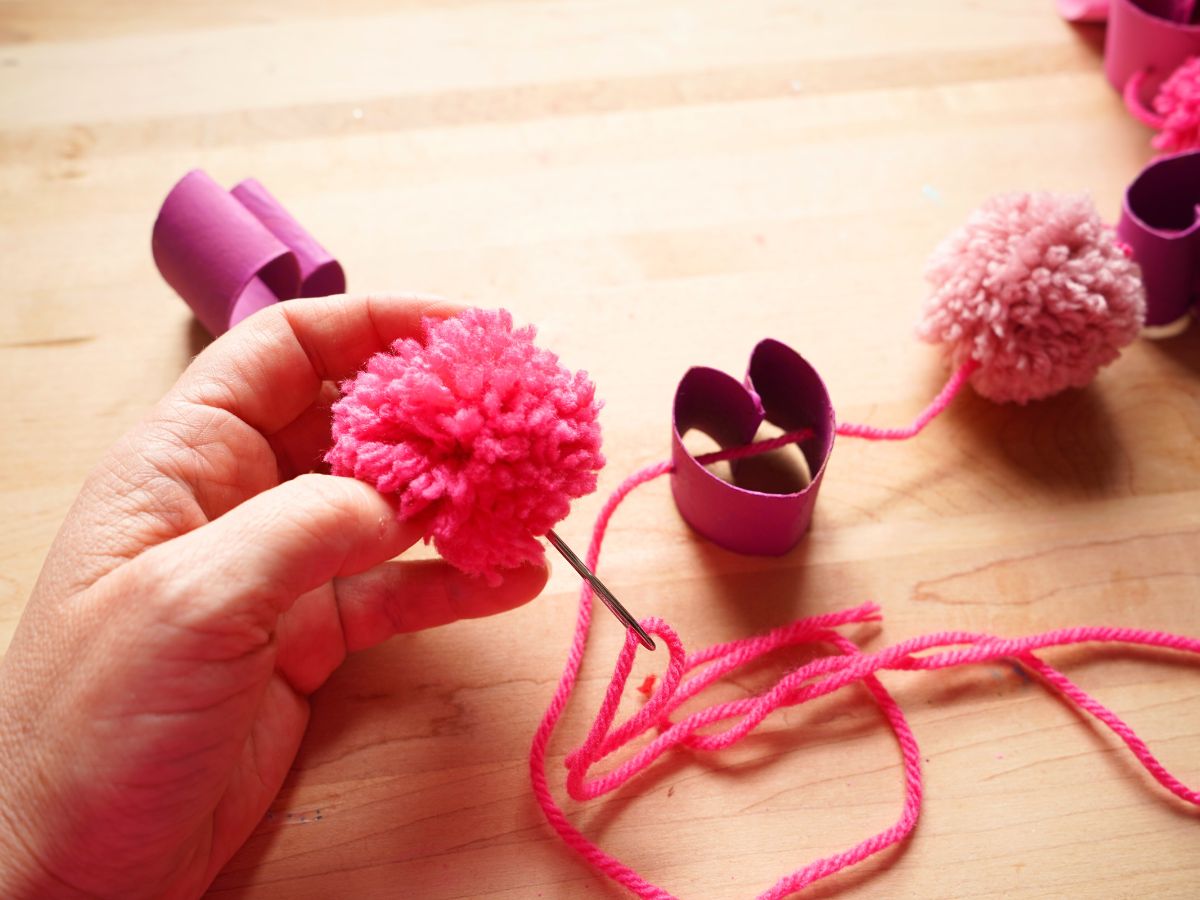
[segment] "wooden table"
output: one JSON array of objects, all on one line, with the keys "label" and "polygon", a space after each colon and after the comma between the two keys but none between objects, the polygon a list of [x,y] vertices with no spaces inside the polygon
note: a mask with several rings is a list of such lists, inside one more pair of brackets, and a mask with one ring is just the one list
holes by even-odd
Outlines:
[{"label": "wooden table", "polygon": [[[906,423],[945,378],[935,352],[911,337],[930,248],[989,194],[1014,189],[1090,190],[1106,217],[1149,154],[1148,133],[1128,116],[1100,72],[1100,35],[1064,25],[1048,0],[786,3],[749,0],[542,2],[363,0],[182,4],[7,1],[0,3],[0,245],[8,287],[0,307],[0,374],[4,387],[0,632],[7,642],[53,534],[89,465],[164,391],[204,341],[187,310],[160,279],[149,256],[149,229],[164,193],[189,167],[202,166],[223,182],[258,176],[344,261],[354,290],[413,288],[510,308],[570,364],[591,371],[603,397],[608,469],[559,531],[581,550],[603,495],[636,467],[667,455],[671,394],[687,366],[707,363],[739,374],[755,341],[773,335],[802,351],[824,376],[842,419]],[[968,393],[916,442],[886,446],[840,441],[829,467],[811,535],[780,560],[734,556],[701,540],[680,521],[664,482],[640,490],[615,520],[602,574],[638,614],[665,616],[694,648],[870,598],[884,604],[885,624],[852,632],[872,648],[935,629],[975,629],[1013,635],[1071,624],[1127,624],[1200,634],[1200,327],[1170,342],[1139,342],[1088,388],[1023,408],[994,405]],[[561,563],[543,597],[514,614],[409,636],[352,658],[317,697],[311,731],[273,811],[212,887],[213,897],[567,898],[620,896],[557,841],[530,798],[527,746],[559,673],[573,622],[577,580]],[[910,715],[925,758],[928,802],[910,843],[805,894],[812,897],[1196,897],[1200,833],[1196,815],[1153,783],[1118,742],[1005,664],[885,678]],[[608,799],[566,809],[607,849],[683,898],[745,898],[815,857],[844,848],[895,819],[902,795],[895,745],[869,703],[850,693],[772,716],[759,735],[713,758],[676,757]],[[1051,657],[1130,721],[1183,780],[1200,784],[1200,675],[1160,654],[1051,653]],[[562,799],[560,760],[590,721],[621,635],[601,618],[551,767]],[[725,690],[737,697],[779,672],[767,666]],[[635,679],[655,670],[662,657],[639,657]]]}]

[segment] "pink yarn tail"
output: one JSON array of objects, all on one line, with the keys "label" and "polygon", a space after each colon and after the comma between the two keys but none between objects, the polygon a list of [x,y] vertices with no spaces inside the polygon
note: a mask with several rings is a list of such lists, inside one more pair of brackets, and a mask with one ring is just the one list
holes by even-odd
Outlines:
[{"label": "pink yarn tail", "polygon": [[1166,789],[1181,799],[1194,805],[1200,806],[1200,791],[1193,790],[1180,781],[1163,766],[1142,739],[1123,720],[1076,685],[1062,673],[1047,664],[1031,653],[1025,653],[1017,657],[1023,664],[1079,707],[1103,723],[1126,744],[1145,769]]},{"label": "pink yarn tail", "polygon": [[1161,116],[1145,105],[1142,99],[1142,93],[1147,74],[1147,70],[1142,70],[1133,74],[1127,81],[1122,96],[1128,111],[1138,120],[1149,127],[1160,131],[1165,125],[1165,117]]},{"label": "pink yarn tail", "polygon": [[[554,694],[533,739],[530,755],[530,774],[535,799],[550,825],[567,846],[579,854],[594,868],[640,897],[656,900],[673,900],[672,895],[644,879],[635,871],[599,848],[572,824],[554,798],[549,786],[546,770],[546,758],[550,740],[572,694],[582,661],[590,628],[592,605],[592,590],[585,581],[580,590],[575,630],[564,667]],[[587,566],[595,571],[604,534],[612,515],[622,500],[636,487],[670,471],[670,461],[665,461],[648,466],[626,479],[607,500],[596,520],[586,557]]]},{"label": "pink yarn tail", "polygon": [[881,428],[864,424],[843,423],[837,426],[837,435],[862,438],[873,441],[894,440],[905,440],[916,436],[935,418],[945,410],[961,390],[971,376],[979,367],[979,363],[973,359],[969,359],[952,373],[946,384],[926,409],[921,412],[909,426],[897,428]]}]

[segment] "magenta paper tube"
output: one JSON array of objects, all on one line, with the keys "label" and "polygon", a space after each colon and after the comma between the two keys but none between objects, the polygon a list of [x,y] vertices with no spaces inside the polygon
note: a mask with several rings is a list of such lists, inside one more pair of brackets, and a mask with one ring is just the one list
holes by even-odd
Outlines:
[{"label": "magenta paper tube", "polygon": [[1168,76],[1191,56],[1200,55],[1200,26],[1191,24],[1196,0],[1111,0],[1105,44],[1105,74],[1117,92],[1123,93],[1130,78],[1140,72],[1146,72],[1143,101],[1148,102]]},{"label": "magenta paper tube", "polygon": [[1118,237],[1130,247],[1142,271],[1147,303],[1146,327],[1173,330],[1172,326],[1186,325],[1200,271],[1200,223],[1197,216],[1197,205],[1200,201],[1200,150],[1161,158],[1149,164],[1127,188],[1117,229]]},{"label": "magenta paper tube", "polygon": [[152,251],[159,272],[211,333],[219,335],[259,309],[282,300],[345,292],[345,277],[340,265],[257,181],[245,180],[229,193],[200,169],[186,174],[168,193],[152,229]]},{"label": "magenta paper tube", "polygon": [[[680,514],[698,533],[727,549],[744,554],[781,555],[793,548],[808,528],[835,434],[834,412],[826,388],[815,370],[789,346],[768,338],[755,347],[744,384],[715,369],[700,367],[689,369],[678,386],[674,402],[671,482],[673,495]],[[723,449],[752,443],[762,421],[769,421],[785,431],[811,428],[814,435],[800,445],[812,477],[803,489],[785,494],[751,490],[720,479],[684,449],[683,435],[695,428],[711,436]],[[732,462],[735,479],[740,462]]]}]

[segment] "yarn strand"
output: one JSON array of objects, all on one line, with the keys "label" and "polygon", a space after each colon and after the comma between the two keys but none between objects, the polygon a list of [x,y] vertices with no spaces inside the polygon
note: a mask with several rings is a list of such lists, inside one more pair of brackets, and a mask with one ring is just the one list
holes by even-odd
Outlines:
[{"label": "yarn strand", "polygon": [[[588,800],[615,791],[673,747],[717,751],[740,741],[777,709],[798,705],[860,682],[877,705],[896,738],[900,751],[905,794],[899,818],[890,826],[846,850],[812,862],[781,879],[758,896],[762,900],[779,900],[905,840],[918,822],[923,794],[919,746],[900,706],[876,677],[882,671],[931,671],[1009,658],[1035,674],[1043,683],[1108,727],[1161,786],[1183,801],[1200,807],[1200,794],[1169,772],[1128,724],[1064,675],[1037,657],[1033,651],[1082,643],[1121,644],[1200,654],[1200,639],[1150,630],[1109,627],[1076,627],[1011,639],[970,632],[948,631],[916,637],[868,654],[834,629],[880,620],[880,607],[866,602],[854,608],[801,619],[759,636],[722,643],[688,654],[671,625],[654,616],[640,622],[647,631],[660,637],[669,654],[663,678],[638,712],[614,728],[613,724],[640,644],[628,633],[596,717],[581,745],[565,757],[567,793],[575,800]],[[575,687],[590,631],[592,596],[589,585],[581,586],[575,630],[560,679],[530,747],[530,773],[535,800],[557,835],[590,865],[637,896],[654,900],[672,900],[672,895],[596,845],[573,824],[553,796],[545,768],[549,744]],[[757,696],[710,705],[675,722],[669,718],[681,705],[727,674],[778,649],[802,645],[826,645],[835,651],[788,672]],[[595,571],[606,530],[618,506],[637,487],[672,471],[669,461],[647,466],[623,481],[604,504],[596,520],[586,557],[588,566]],[[971,372],[970,364],[961,367],[927,410],[906,430],[915,434],[945,407]],[[590,768],[653,729],[658,735],[609,772],[588,780]],[[805,438],[796,432],[763,442],[710,454],[707,462],[749,455]],[[724,723],[724,730],[705,730]]]},{"label": "yarn strand", "polygon": [[[975,359],[969,359],[951,374],[946,383],[933,400],[916,418],[911,425],[894,428],[881,428],[865,424],[842,423],[837,426],[836,433],[841,436],[861,438],[873,441],[912,439],[948,407],[980,365]],[[813,437],[815,432],[809,427],[784,433],[772,438],[697,456],[696,460],[702,465],[709,465],[720,461],[742,459],[795,443],[801,443]]]},{"label": "yarn strand", "polygon": [[722,461],[732,461],[757,455],[795,443],[800,443],[811,438],[815,434],[811,428],[804,428],[798,430],[787,432],[772,438],[737,447],[730,448],[701,455],[696,457],[696,461],[705,466]]},{"label": "yarn strand", "polygon": [[980,364],[973,358],[968,360],[952,373],[946,384],[930,404],[916,418],[910,426],[893,428],[880,428],[865,424],[843,423],[838,425],[837,434],[841,436],[862,438],[870,441],[903,440],[915,437],[935,418],[945,410],[961,390],[973,373],[978,369]]},{"label": "yarn strand", "polygon": [[1146,77],[1147,71],[1143,69],[1130,76],[1122,93],[1122,98],[1128,111],[1138,120],[1149,127],[1160,131],[1166,123],[1165,118],[1155,112],[1142,101],[1142,92]]}]

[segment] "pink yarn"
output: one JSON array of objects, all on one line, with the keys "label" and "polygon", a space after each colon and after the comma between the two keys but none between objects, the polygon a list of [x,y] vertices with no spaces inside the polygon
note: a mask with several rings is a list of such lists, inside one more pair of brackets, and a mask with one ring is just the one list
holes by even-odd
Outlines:
[{"label": "pink yarn", "polygon": [[918,326],[918,335],[930,342],[943,344],[955,369],[973,360],[979,364],[969,381],[981,395],[997,401],[1025,402],[1043,398],[1070,387],[1083,387],[1137,336],[1145,316],[1145,297],[1139,267],[1122,252],[1087,196],[1040,193],[1009,193],[991,198],[935,250],[926,274],[934,289]]},{"label": "pink yarn", "polygon": [[427,534],[445,559],[465,571],[497,583],[499,570],[542,559],[543,549],[537,539],[568,513],[570,501],[596,489],[596,473],[604,463],[600,450],[599,406],[586,373],[566,370],[553,353],[535,346],[532,326],[514,330],[509,312],[471,309],[449,319],[424,321],[424,343],[405,338],[369,360],[364,370],[342,385],[343,396],[333,407],[333,445],[326,457],[334,474],[356,477],[397,498],[397,516],[406,519],[434,506]]},{"label": "pink yarn", "polygon": [[915,437],[935,418],[943,412],[958,394],[966,382],[979,367],[979,363],[973,359],[969,359],[956,369],[936,397],[917,417],[911,425],[894,428],[882,428],[866,424],[840,423],[837,427],[837,434],[842,436],[862,438],[870,441],[905,440]]},{"label": "pink yarn", "polygon": [[[716,751],[740,741],[776,709],[801,704],[861,681],[879,707],[899,742],[904,780],[904,799],[899,819],[892,825],[844,851],[813,862],[779,880],[758,897],[777,900],[863,860],[904,839],[916,825],[922,798],[920,750],[900,707],[875,676],[881,670],[931,670],[1008,658],[1033,671],[1049,686],[1109,727],[1160,784],[1184,801],[1200,806],[1200,791],[1189,788],[1168,772],[1128,724],[1034,654],[1036,649],[1088,642],[1120,643],[1200,653],[1200,639],[1130,628],[1070,628],[1017,639],[1005,639],[969,632],[943,632],[914,638],[868,655],[833,629],[848,624],[879,620],[879,606],[869,603],[851,609],[800,620],[760,636],[721,644],[687,655],[677,634],[660,618],[645,619],[641,624],[668,647],[668,662],[660,686],[651,692],[644,706],[622,724],[613,723],[639,645],[635,637],[628,633],[597,716],[582,744],[566,758],[568,793],[581,801],[616,790],[672,748],[683,747],[693,751]],[[546,772],[547,748],[576,683],[590,629],[592,594],[586,583],[581,591],[575,631],[559,683],[533,740],[530,757],[531,778],[536,801],[556,833],[592,866],[639,897],[666,900],[673,896],[600,848],[572,824],[551,793]],[[669,716],[685,702],[728,673],[779,648],[812,643],[831,645],[836,652],[793,670],[757,696],[710,706],[674,722]],[[609,498],[597,518],[586,558],[589,566],[596,569],[605,532],[615,510],[634,488],[670,471],[669,461],[651,465],[625,480]],[[656,736],[608,773],[588,780],[591,767],[654,728]],[[724,452],[747,455],[743,447]],[[706,457],[715,462],[723,452]]]},{"label": "pink yarn", "polygon": [[1146,73],[1140,72],[1131,77],[1124,93],[1126,104],[1136,118],[1160,132],[1152,140],[1152,146],[1165,153],[1174,153],[1200,149],[1200,57],[1191,57],[1178,67],[1162,84],[1153,101],[1153,111],[1146,109],[1141,100],[1141,93]]}]

